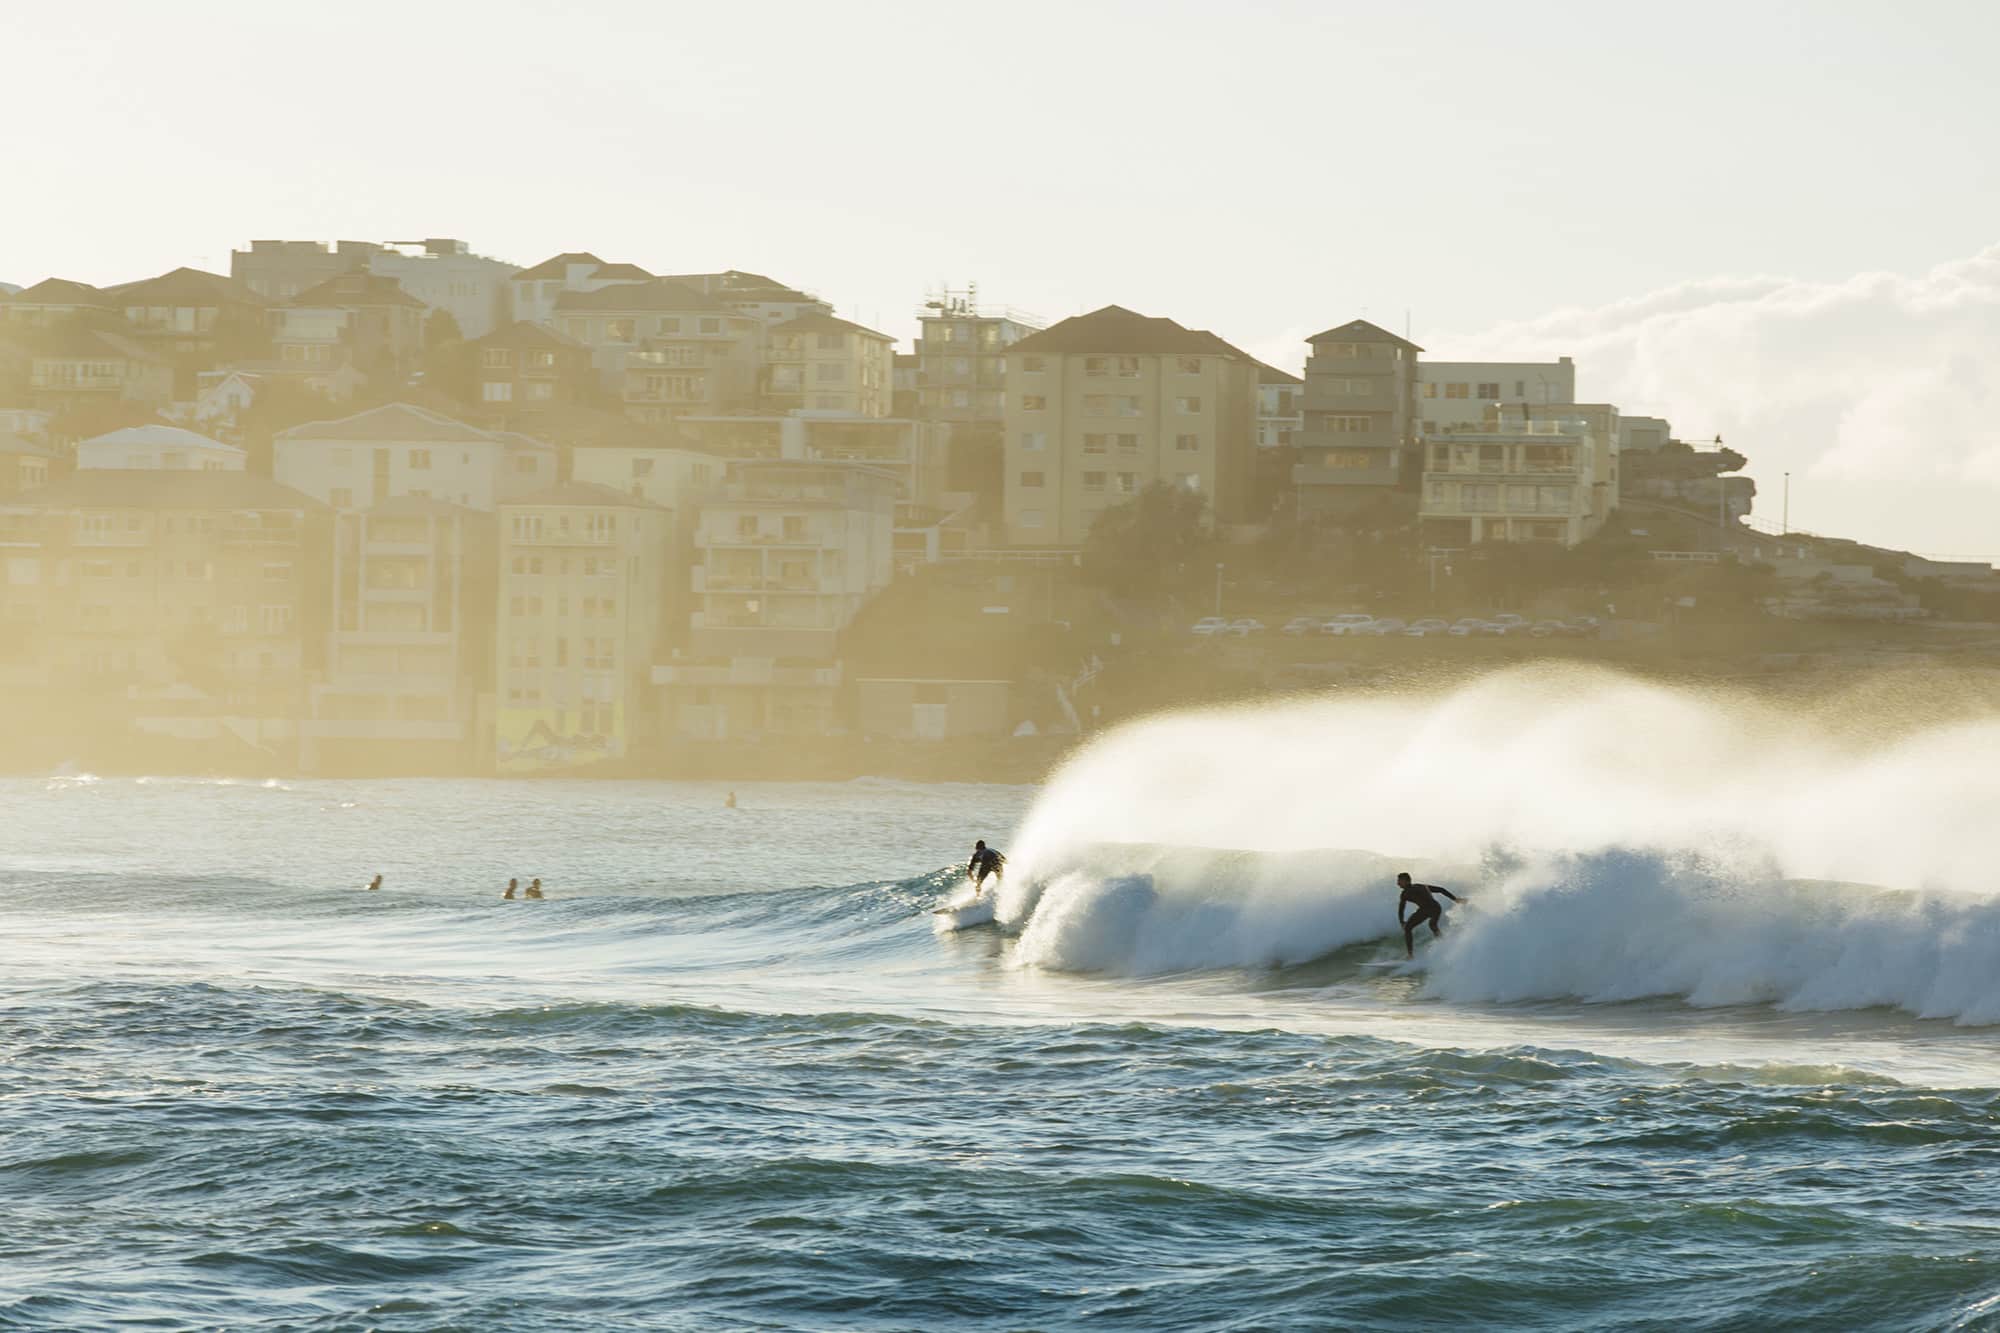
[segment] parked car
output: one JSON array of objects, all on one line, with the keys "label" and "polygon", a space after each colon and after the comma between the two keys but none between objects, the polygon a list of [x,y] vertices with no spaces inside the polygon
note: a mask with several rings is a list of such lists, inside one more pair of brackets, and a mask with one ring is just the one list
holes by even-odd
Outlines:
[{"label": "parked car", "polygon": [[1485,620],[1468,617],[1459,620],[1450,625],[1447,631],[1450,635],[1458,637],[1468,637],[1493,632],[1496,627]]},{"label": "parked car", "polygon": [[1407,627],[1403,620],[1392,616],[1373,620],[1369,625],[1348,631],[1348,633],[1360,633],[1377,636],[1384,636],[1401,633]]},{"label": "parked car", "polygon": [[1567,623],[1552,618],[1535,622],[1528,630],[1529,635],[1538,638],[1566,636],[1573,632]]},{"label": "parked car", "polygon": [[1192,626],[1190,632],[1198,636],[1210,636],[1229,632],[1229,623],[1221,617],[1209,616],[1201,619]]},{"label": "parked car", "polygon": [[1325,621],[1320,628],[1321,632],[1332,635],[1345,635],[1370,632],[1375,622],[1374,617],[1361,613],[1343,613]]},{"label": "parked car", "polygon": [[1254,618],[1240,618],[1229,623],[1227,632],[1241,637],[1264,632],[1267,628],[1262,622]]},{"label": "parked car", "polygon": [[1282,628],[1282,632],[1287,635],[1298,636],[1319,632],[1323,622],[1317,617],[1301,615],[1292,617]]},{"label": "parked car", "polygon": [[1411,623],[1403,632],[1406,636],[1419,637],[1435,636],[1448,633],[1451,627],[1448,623],[1440,618],[1431,617],[1420,619]]},{"label": "parked car", "polygon": [[1486,627],[1482,632],[1487,634],[1503,636],[1528,632],[1531,623],[1524,617],[1515,613],[1499,613],[1486,618]]},{"label": "parked car", "polygon": [[1571,618],[1566,622],[1572,633],[1583,635],[1596,635],[1601,625],[1597,617],[1586,615]]}]

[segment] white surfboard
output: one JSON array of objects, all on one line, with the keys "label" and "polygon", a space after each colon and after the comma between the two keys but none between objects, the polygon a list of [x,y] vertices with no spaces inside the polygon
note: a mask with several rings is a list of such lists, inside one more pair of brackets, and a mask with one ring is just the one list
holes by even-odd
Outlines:
[{"label": "white surfboard", "polygon": [[933,914],[940,917],[940,927],[954,931],[994,922],[997,894],[981,895],[974,891],[968,891],[933,909]]}]

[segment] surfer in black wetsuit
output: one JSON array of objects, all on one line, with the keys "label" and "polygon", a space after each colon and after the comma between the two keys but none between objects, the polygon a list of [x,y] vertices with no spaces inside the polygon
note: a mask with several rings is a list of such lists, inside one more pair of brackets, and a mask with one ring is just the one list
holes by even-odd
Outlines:
[{"label": "surfer in black wetsuit", "polygon": [[[1438,886],[1416,883],[1408,872],[1400,872],[1396,879],[1401,892],[1398,907],[1398,921],[1405,935],[1407,957],[1414,957],[1414,933],[1418,926],[1427,923],[1434,937],[1441,934],[1440,923],[1442,907],[1433,895],[1442,894],[1456,903],[1464,901],[1457,896]],[[1417,910],[1405,921],[1405,909],[1414,905]]]},{"label": "surfer in black wetsuit", "polygon": [[996,884],[1001,880],[1005,857],[996,850],[987,847],[983,840],[978,840],[967,868],[967,875],[973,879],[976,895],[980,890],[989,874],[995,878]]}]

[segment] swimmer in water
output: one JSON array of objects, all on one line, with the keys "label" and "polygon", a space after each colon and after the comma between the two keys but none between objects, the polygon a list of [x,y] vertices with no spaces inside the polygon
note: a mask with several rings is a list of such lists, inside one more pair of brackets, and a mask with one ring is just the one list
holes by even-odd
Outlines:
[{"label": "swimmer in water", "polygon": [[533,879],[525,891],[523,896],[527,899],[539,900],[545,898],[539,877]]},{"label": "swimmer in water", "polygon": [[383,876],[378,872],[367,886],[367,891],[378,891],[382,888],[383,882]]},{"label": "swimmer in water", "polygon": [[515,900],[518,893],[516,893],[518,882],[517,878],[510,878],[509,882],[502,896],[506,900]]}]

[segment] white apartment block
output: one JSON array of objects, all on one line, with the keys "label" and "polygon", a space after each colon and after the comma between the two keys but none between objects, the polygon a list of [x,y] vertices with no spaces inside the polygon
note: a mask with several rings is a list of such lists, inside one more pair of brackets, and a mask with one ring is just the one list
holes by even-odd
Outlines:
[{"label": "white apartment block", "polygon": [[1425,428],[1480,424],[1491,409],[1528,408],[1533,415],[1533,409],[1575,402],[1575,365],[1566,355],[1553,362],[1453,362],[1420,360],[1417,364],[1419,420]]},{"label": "white apartment block", "polygon": [[509,498],[547,487],[555,481],[556,454],[552,445],[520,435],[482,430],[422,408],[398,402],[332,421],[308,423],[282,432],[273,441],[274,478],[340,511],[373,506],[394,496],[433,498],[475,510],[490,511]]},{"label": "white apartment block", "polygon": [[1485,541],[1534,541],[1573,545],[1597,531],[1608,508],[1602,493],[1609,483],[1598,469],[1599,443],[1586,419],[1570,416],[1444,428],[1427,434],[1419,513],[1423,542],[1431,548],[1459,549]]},{"label": "white apartment block", "polygon": [[500,510],[499,581],[495,630],[496,762],[503,772],[569,767],[625,756],[653,737],[649,672],[666,647],[668,584],[672,571],[672,513],[616,488],[572,481],[508,501]]}]

